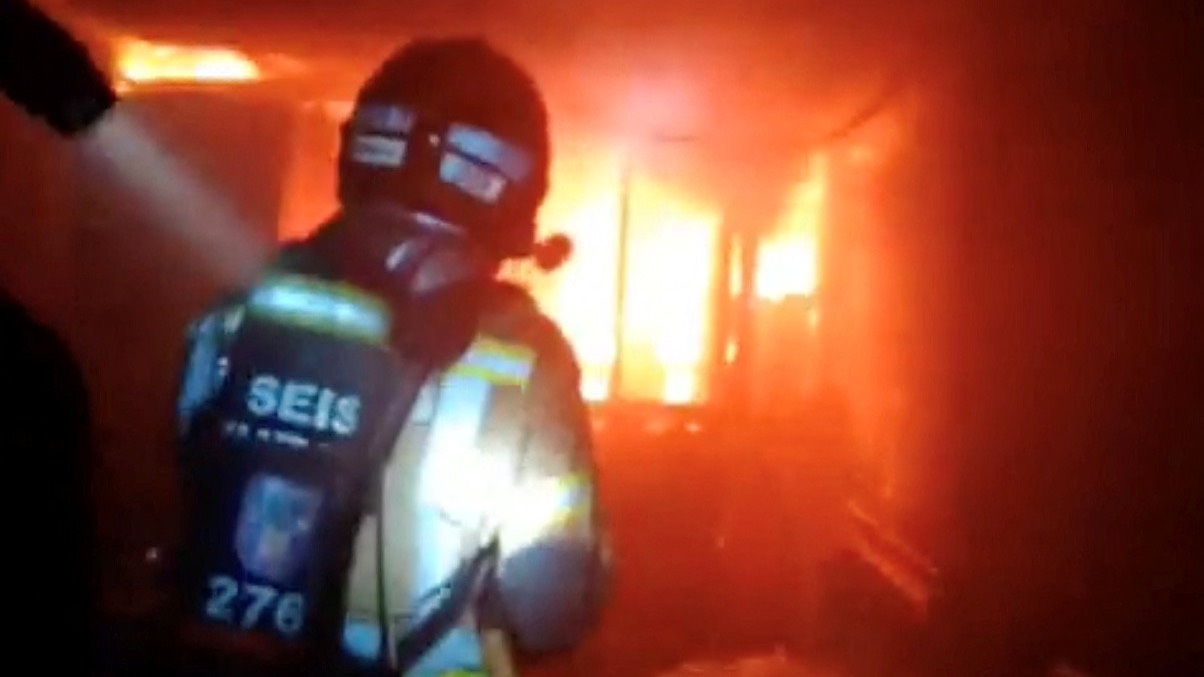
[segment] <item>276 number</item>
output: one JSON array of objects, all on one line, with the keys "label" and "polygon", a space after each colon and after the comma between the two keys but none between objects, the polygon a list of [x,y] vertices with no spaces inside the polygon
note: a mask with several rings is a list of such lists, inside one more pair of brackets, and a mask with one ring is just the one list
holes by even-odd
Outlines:
[{"label": "276 number", "polygon": [[205,613],[210,619],[229,624],[236,624],[245,629],[257,628],[265,619],[269,619],[273,628],[283,635],[290,637],[297,635],[301,630],[304,623],[305,601],[304,596],[295,592],[283,593],[271,586],[241,582],[226,575],[214,575],[209,580]]}]

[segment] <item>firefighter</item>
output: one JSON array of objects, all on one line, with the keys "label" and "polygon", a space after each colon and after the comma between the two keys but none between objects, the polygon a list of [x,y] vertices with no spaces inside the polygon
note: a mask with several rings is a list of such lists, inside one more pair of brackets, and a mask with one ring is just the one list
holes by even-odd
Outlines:
[{"label": "firefighter", "polygon": [[[338,188],[340,210],[308,239],[286,246],[262,286],[197,323],[180,399],[184,439],[199,439],[197,420],[222,409],[223,392],[237,391],[228,408],[257,411],[220,418],[221,435],[289,441],[299,450],[351,440],[367,422],[386,432],[388,451],[350,541],[341,575],[338,652],[342,668],[407,676],[510,675],[519,657],[566,650],[581,640],[596,620],[605,595],[609,556],[600,520],[587,410],[579,393],[579,366],[565,338],[525,291],[495,279],[504,261],[539,255],[534,218],[547,189],[549,149],[547,112],[539,90],[521,67],[480,39],[419,40],[397,51],[367,80],[342,131]],[[301,532],[318,530],[320,502],[274,480],[240,494],[258,506],[269,494],[282,495],[290,526],[266,528],[268,508],[231,528],[225,512],[192,533],[232,533],[238,556],[201,559],[241,572],[213,578],[209,564],[194,569],[219,582],[195,608],[219,611],[227,625],[247,628],[265,618],[279,630],[297,631],[299,601],[282,613],[278,594],[251,618],[240,604],[249,570],[256,586],[290,568]],[[259,353],[236,348],[258,303],[259,310],[327,329],[324,341],[380,338],[380,317],[393,318],[386,335],[391,352],[407,364],[429,365],[412,390],[405,424],[392,431],[372,380],[406,381],[415,373],[372,358],[363,361],[335,343],[287,366],[281,361],[296,345],[278,338]],[[225,495],[214,485],[197,489],[192,494]],[[240,367],[250,353],[262,362]]]}]

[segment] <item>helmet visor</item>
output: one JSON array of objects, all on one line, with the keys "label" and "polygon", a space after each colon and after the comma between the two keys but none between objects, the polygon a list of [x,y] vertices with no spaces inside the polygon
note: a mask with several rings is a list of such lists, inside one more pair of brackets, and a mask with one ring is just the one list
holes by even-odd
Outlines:
[{"label": "helmet visor", "polygon": [[459,122],[443,123],[421,120],[414,110],[400,105],[366,104],[359,109],[353,121],[350,154],[351,162],[373,169],[401,171],[409,168],[415,160],[417,144],[427,145],[423,150],[434,154],[437,161],[437,176],[440,181],[482,203],[496,205],[510,184],[526,181],[531,175],[535,160],[529,152],[483,128]]}]

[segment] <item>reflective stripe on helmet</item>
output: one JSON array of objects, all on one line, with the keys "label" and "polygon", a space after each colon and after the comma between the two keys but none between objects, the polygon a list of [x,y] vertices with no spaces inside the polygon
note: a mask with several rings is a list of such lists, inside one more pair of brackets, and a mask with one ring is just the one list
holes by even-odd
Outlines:
[{"label": "reflective stripe on helmet", "polygon": [[523,181],[530,175],[533,165],[532,155],[520,147],[504,140],[483,128],[457,123],[449,126],[447,142],[450,147],[469,157],[497,168],[506,177],[514,181]]},{"label": "reflective stripe on helmet", "polygon": [[[408,164],[411,144],[428,143],[437,150],[438,178],[477,200],[489,204],[497,204],[508,185],[525,181],[531,176],[535,163],[532,153],[484,128],[457,122],[427,121],[427,133],[418,123],[419,115],[412,109],[402,105],[367,102],[360,104],[352,120],[352,132],[348,139],[349,148],[344,151],[352,162],[374,169],[399,170]],[[414,135],[428,133],[429,139],[417,139]]]},{"label": "reflective stripe on helmet", "polygon": [[355,135],[352,139],[351,157],[353,161],[368,166],[382,168],[400,168],[405,162],[407,144],[405,140],[388,136],[373,134]]},{"label": "reflective stripe on helmet", "polygon": [[401,134],[413,130],[416,115],[413,110],[407,107],[394,104],[375,103],[367,102],[359,105],[356,110],[353,121],[355,127],[372,131],[391,134]]},{"label": "reflective stripe on helmet", "polygon": [[480,166],[454,152],[445,152],[442,157],[439,170],[440,179],[445,183],[455,186],[465,193],[485,203],[493,204],[499,200],[508,182],[500,173],[488,167]]}]

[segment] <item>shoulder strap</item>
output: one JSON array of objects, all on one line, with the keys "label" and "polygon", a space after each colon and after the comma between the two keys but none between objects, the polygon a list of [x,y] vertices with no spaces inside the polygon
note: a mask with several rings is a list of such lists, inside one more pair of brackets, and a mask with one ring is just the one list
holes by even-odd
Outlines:
[{"label": "shoulder strap", "polygon": [[[446,582],[437,589],[442,600],[430,613],[408,629],[404,636],[391,647],[391,623],[388,610],[387,578],[384,546],[386,527],[385,511],[378,508],[376,524],[377,623],[380,629],[379,666],[383,673],[405,675],[450,632],[454,629],[475,598],[485,579],[495,569],[498,553],[496,538],[483,546],[470,558],[464,561]],[[412,410],[427,380],[436,369],[411,364],[388,410],[373,448],[373,486],[378,502],[383,498],[385,469],[390,459],[396,440],[408,422]]]},{"label": "shoulder strap", "polygon": [[478,550],[473,557],[463,563],[440,590],[443,599],[430,613],[410,628],[402,639],[396,644],[394,662],[398,674],[405,675],[450,632],[456,627],[482,587],[486,578],[495,568],[498,555],[498,547],[496,539]]}]

